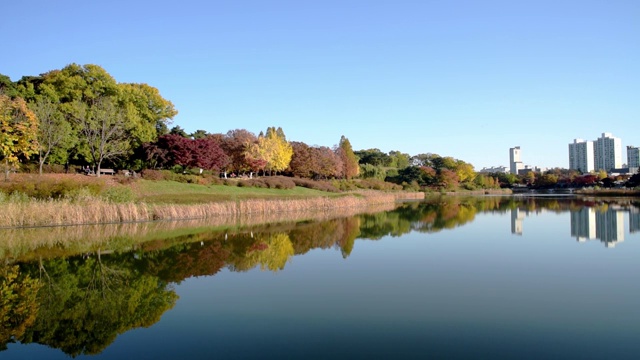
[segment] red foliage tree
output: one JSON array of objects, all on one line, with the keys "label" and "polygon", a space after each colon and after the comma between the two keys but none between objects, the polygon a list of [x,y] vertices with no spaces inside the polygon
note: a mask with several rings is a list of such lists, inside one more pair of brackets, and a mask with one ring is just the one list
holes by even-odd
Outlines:
[{"label": "red foliage tree", "polygon": [[220,144],[225,153],[229,156],[230,160],[229,166],[231,171],[242,173],[253,170],[254,168],[258,168],[261,166],[253,166],[247,160],[247,151],[252,144],[256,143],[257,139],[256,135],[244,129],[229,130],[222,138]]},{"label": "red foliage tree", "polygon": [[314,173],[314,159],[312,154],[312,150],[309,146],[302,142],[290,142],[293,149],[293,154],[290,162],[288,171],[295,176],[306,178],[311,178]]}]

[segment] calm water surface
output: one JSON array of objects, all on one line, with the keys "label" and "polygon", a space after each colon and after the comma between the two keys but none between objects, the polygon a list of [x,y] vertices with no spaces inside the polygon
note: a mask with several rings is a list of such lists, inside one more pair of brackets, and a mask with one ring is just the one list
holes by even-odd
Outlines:
[{"label": "calm water surface", "polygon": [[229,228],[219,231],[202,227],[159,232],[125,236],[120,235],[86,245],[55,240],[27,250],[20,242],[3,247],[4,276],[0,313],[8,318],[0,335],[0,359],[66,359],[71,357],[104,359],[319,358],[531,358],[637,358],[640,353],[640,212],[637,201],[585,200],[570,198],[509,198],[487,197],[405,204],[393,211],[330,220]]}]

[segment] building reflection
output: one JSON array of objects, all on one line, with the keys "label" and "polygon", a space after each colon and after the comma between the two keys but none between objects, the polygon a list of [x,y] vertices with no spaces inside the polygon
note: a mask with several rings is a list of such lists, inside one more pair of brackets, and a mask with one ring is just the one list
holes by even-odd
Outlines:
[{"label": "building reflection", "polygon": [[631,233],[640,232],[640,209],[636,208],[631,208],[629,211],[629,220],[630,224],[629,228]]},{"label": "building reflection", "polygon": [[615,247],[616,244],[624,241],[624,215],[628,210],[613,208],[609,208],[603,211],[598,209],[585,207],[577,211],[571,211],[571,236],[575,237],[579,242],[584,242],[590,240],[599,240],[604,243],[606,247]]},{"label": "building reflection", "polygon": [[519,208],[511,209],[511,230],[512,234],[522,235],[523,231],[523,224],[524,220],[528,214],[528,211]]},{"label": "building reflection", "polygon": [[[606,208],[606,209],[594,207],[582,207],[578,210],[570,210],[570,216],[571,236],[575,238],[578,242],[585,242],[593,240],[598,240],[603,243],[606,247],[614,247],[625,240],[625,215],[628,214],[629,222],[629,233],[633,233],[640,232],[640,209],[636,207],[619,207],[614,205]],[[511,234],[522,235],[524,219],[530,215],[530,211],[520,208],[511,209]]]}]

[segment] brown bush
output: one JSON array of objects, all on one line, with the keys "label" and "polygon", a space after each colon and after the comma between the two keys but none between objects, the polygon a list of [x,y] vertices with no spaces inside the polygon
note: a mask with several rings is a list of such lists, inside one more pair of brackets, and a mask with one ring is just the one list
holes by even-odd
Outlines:
[{"label": "brown bush", "polygon": [[141,175],[143,179],[152,180],[165,180],[165,177],[163,172],[159,170],[146,169],[141,171]]},{"label": "brown bush", "polygon": [[41,199],[58,199],[68,197],[81,191],[87,191],[93,195],[98,195],[103,192],[107,185],[105,180],[92,177],[77,175],[53,174],[40,175],[24,174],[17,174],[8,182],[0,182],[0,190],[6,194],[10,194],[19,193],[30,198]]},{"label": "brown bush", "polygon": [[339,192],[340,190],[327,181],[317,181],[309,179],[299,178],[290,178],[295,184],[297,186],[303,187],[316,190],[331,192]]}]

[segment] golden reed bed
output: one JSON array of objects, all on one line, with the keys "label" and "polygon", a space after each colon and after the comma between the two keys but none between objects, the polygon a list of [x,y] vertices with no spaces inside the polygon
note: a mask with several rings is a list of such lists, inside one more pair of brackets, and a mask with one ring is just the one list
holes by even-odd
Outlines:
[{"label": "golden reed bed", "polygon": [[246,215],[286,213],[345,208],[358,208],[362,209],[375,204],[393,203],[400,199],[421,199],[424,193],[396,193],[360,192],[360,193],[337,198],[327,198],[323,197],[291,200],[273,200],[259,199],[184,205],[175,204],[113,203],[97,200],[80,203],[62,200],[50,201],[33,201],[22,203],[4,203],[0,212],[0,227],[8,228],[14,227],[54,226],[89,224],[120,223],[140,222],[160,220],[193,219],[205,219],[217,217],[231,217]]},{"label": "golden reed bed", "polygon": [[286,212],[255,212],[188,220],[132,222],[126,223],[67,226],[36,227],[20,228],[16,227],[0,229],[0,260],[11,262],[17,259],[31,259],[54,257],[61,254],[76,254],[92,252],[96,249],[131,248],[134,244],[163,238],[167,236],[177,236],[184,231],[194,232],[228,228],[237,231],[244,228],[266,224],[286,223],[311,220],[323,221],[366,213],[373,213],[392,210],[398,205],[394,202],[388,202],[358,207],[344,207]]}]

